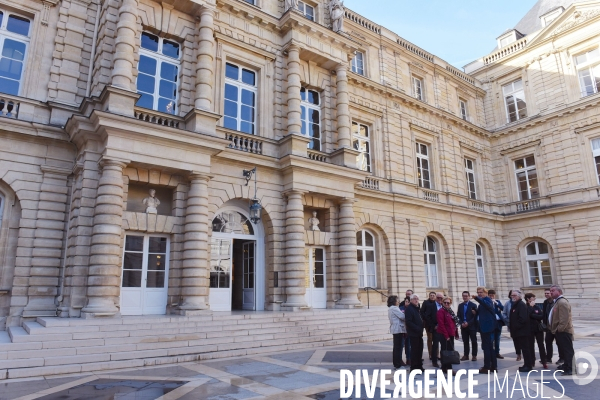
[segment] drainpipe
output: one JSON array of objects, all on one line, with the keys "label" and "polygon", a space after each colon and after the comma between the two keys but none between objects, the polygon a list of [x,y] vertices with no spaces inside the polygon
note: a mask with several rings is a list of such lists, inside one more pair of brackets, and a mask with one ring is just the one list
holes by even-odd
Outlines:
[{"label": "drainpipe", "polygon": [[91,89],[91,85],[93,69],[94,61],[96,53],[96,46],[98,34],[99,21],[102,2],[98,2],[94,31],[92,46],[90,57],[90,64],[89,68],[88,75],[86,90],[86,98],[90,98]]}]

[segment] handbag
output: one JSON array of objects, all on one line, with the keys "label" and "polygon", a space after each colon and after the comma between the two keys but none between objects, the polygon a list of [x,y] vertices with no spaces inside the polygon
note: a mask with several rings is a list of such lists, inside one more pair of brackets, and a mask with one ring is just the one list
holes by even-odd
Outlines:
[{"label": "handbag", "polygon": [[541,332],[546,332],[548,331],[548,327],[544,322],[540,322],[539,325],[538,325]]},{"label": "handbag", "polygon": [[456,365],[460,364],[460,356],[459,352],[458,352],[453,349],[451,350],[442,350],[441,353],[441,360],[442,364],[451,364]]}]

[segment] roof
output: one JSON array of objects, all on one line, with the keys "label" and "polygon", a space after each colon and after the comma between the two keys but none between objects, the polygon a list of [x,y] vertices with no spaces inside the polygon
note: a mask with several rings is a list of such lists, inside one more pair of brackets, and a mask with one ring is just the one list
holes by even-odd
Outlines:
[{"label": "roof", "polygon": [[543,28],[540,18],[543,15],[561,6],[566,9],[574,3],[582,2],[587,0],[539,0],[513,28],[520,32],[524,35],[528,35],[537,31]]}]

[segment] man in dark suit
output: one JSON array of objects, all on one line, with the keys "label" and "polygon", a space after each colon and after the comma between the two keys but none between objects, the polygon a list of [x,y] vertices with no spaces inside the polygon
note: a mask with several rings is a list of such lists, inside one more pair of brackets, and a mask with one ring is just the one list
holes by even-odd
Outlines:
[{"label": "man in dark suit", "polygon": [[[545,342],[547,358],[547,363],[552,363],[553,351],[553,344],[555,337],[552,333],[549,328],[549,323],[548,319],[550,311],[554,305],[554,300],[551,295],[550,288],[546,288],[544,292],[545,297],[545,301],[543,303],[543,322],[547,328],[545,331]],[[564,359],[560,348],[558,353],[559,359],[556,364],[560,364],[564,362]]]},{"label": "man in dark suit", "polygon": [[518,369],[521,372],[530,372],[534,363],[534,360],[530,351],[529,341],[530,329],[530,319],[526,303],[522,301],[522,293],[518,290],[513,290],[511,294],[511,299],[513,303],[510,312],[509,322],[511,335],[521,346],[524,361],[524,365]]},{"label": "man in dark suit", "polygon": [[442,301],[444,297],[444,293],[438,292],[435,296],[435,303],[431,306],[430,306],[425,314],[425,318],[424,319],[426,322],[428,332],[432,334],[433,337],[431,350],[430,355],[432,361],[432,365],[437,368],[439,368],[438,360],[439,358],[439,352],[441,340],[445,340],[442,335],[437,333],[437,314],[438,310],[442,308]]},{"label": "man in dark suit", "polygon": [[419,296],[412,294],[409,306],[405,309],[405,323],[407,334],[411,341],[411,366],[410,371],[417,370],[423,371],[422,357],[423,355],[423,333],[424,325],[420,314],[419,303]]},{"label": "man in dark suit", "polygon": [[461,335],[464,346],[464,354],[460,361],[469,361],[470,347],[472,347],[472,361],[476,361],[478,348],[477,339],[477,324],[476,315],[474,315],[472,311],[477,309],[477,307],[474,303],[470,301],[470,294],[467,290],[462,293],[463,303],[458,304],[457,317],[461,324]]},{"label": "man in dark suit", "polygon": [[482,374],[489,373],[497,370],[497,360],[494,347],[493,336],[497,326],[496,311],[492,300],[488,297],[488,293],[485,287],[477,287],[477,296],[473,296],[473,299],[479,303],[476,314],[477,314],[478,322],[482,343],[482,349],[484,353],[484,366],[478,372]]},{"label": "man in dark suit", "polygon": [[431,360],[433,339],[433,334],[430,330],[428,323],[428,316],[431,308],[436,308],[436,292],[429,292],[429,298],[422,303],[421,308],[421,316],[423,320],[426,331],[427,337],[427,347],[429,355],[429,359]]}]

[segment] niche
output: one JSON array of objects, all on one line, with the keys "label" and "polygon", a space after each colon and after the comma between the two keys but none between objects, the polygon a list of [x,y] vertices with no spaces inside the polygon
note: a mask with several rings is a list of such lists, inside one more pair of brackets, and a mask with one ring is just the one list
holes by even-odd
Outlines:
[{"label": "niche", "polygon": [[171,188],[157,185],[142,183],[130,183],[128,186],[128,190],[126,211],[144,213],[146,212],[146,207],[143,203],[143,199],[150,196],[148,190],[153,189],[156,191],[155,196],[160,202],[157,208],[157,214],[171,216],[173,212],[173,189]]}]

